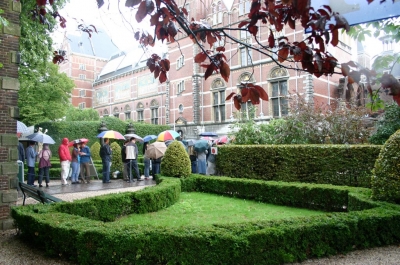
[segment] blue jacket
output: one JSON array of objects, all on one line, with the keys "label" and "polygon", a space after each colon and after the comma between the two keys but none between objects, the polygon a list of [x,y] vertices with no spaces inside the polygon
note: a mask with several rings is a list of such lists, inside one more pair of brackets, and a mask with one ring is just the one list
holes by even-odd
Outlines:
[{"label": "blue jacket", "polygon": [[112,151],[109,145],[110,144],[105,144],[101,147],[100,151],[100,155],[103,163],[104,162],[111,162]]},{"label": "blue jacket", "polygon": [[80,150],[82,151],[80,152],[86,153],[86,155],[80,155],[80,163],[89,163],[90,161],[91,154],[90,149],[88,146],[86,146]]},{"label": "blue jacket", "polygon": [[28,146],[26,150],[26,156],[27,166],[30,167],[35,167],[36,159],[36,157],[38,153],[35,151],[33,146]]}]

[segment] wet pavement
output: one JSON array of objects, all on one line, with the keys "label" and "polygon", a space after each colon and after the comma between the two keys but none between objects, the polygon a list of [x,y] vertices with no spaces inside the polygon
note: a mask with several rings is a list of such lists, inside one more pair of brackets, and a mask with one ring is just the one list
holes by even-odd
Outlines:
[{"label": "wet pavement", "polygon": [[142,181],[137,181],[129,183],[121,179],[111,179],[109,183],[103,183],[101,179],[97,180],[97,179],[92,180],[87,184],[70,184],[70,181],[68,181],[69,185],[61,185],[61,180],[50,180],[49,187],[45,187],[45,183],[42,183],[43,187],[40,188],[36,180],[35,185],[40,189],[49,194],[53,195],[57,194],[72,193],[85,192],[92,191],[105,190],[120,189],[134,187],[142,187],[154,185],[157,183],[150,177],[148,180],[143,179]]}]

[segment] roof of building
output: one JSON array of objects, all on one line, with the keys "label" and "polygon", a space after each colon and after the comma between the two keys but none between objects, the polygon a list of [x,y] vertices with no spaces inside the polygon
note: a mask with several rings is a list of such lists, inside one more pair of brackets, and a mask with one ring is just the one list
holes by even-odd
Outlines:
[{"label": "roof of building", "polygon": [[114,54],[120,51],[117,46],[113,43],[110,37],[106,32],[99,29],[97,34],[96,32],[92,33],[90,39],[88,33],[82,32],[78,35],[74,34],[68,34],[67,36],[69,44],[70,44],[71,52],[76,53],[92,56],[108,59]]}]

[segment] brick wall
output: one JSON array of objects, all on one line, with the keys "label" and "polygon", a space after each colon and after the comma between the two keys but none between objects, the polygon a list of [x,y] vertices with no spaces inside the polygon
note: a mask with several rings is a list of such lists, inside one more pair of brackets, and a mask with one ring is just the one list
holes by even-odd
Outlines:
[{"label": "brick wall", "polygon": [[0,27],[0,62],[4,65],[0,70],[0,122],[2,125],[0,128],[0,230],[11,229],[13,221],[10,216],[10,207],[16,204],[18,194],[16,189],[18,180],[17,175],[18,171],[17,160],[17,147],[18,141],[16,135],[16,120],[19,115],[17,105],[19,85],[18,78],[18,73],[17,54],[19,45],[20,27],[19,16],[21,8],[20,3],[9,0],[1,0],[0,7],[4,12],[3,16],[8,20],[9,25],[5,27]]}]

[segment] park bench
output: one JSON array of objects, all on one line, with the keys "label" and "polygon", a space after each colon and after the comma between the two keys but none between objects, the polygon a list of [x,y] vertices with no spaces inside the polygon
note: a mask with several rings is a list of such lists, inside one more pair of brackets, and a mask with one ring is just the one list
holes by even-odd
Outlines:
[{"label": "park bench", "polygon": [[30,185],[26,184],[22,182],[19,182],[19,187],[23,194],[23,205],[25,205],[25,201],[27,197],[30,197],[44,204],[46,204],[58,202],[62,202],[62,200],[51,195],[46,193],[39,189]]}]

